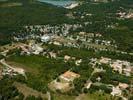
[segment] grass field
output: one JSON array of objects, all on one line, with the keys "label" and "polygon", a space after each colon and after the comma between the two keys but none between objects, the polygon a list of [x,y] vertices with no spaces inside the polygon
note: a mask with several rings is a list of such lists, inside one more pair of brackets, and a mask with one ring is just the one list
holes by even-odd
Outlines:
[{"label": "grass field", "polygon": [[37,91],[29,87],[28,88],[25,84],[17,83],[19,82],[14,82],[13,85],[17,88],[19,92],[23,94],[25,98],[29,96],[33,96],[38,97],[40,96],[44,99],[48,98],[47,97],[47,95]]},{"label": "grass field", "polygon": [[83,95],[82,99],[80,100],[111,100],[110,95],[105,93],[100,92],[96,92],[91,94],[90,93]]},{"label": "grass field", "polygon": [[54,94],[53,95],[53,100],[75,100],[76,96],[72,96],[64,95],[56,93]]},{"label": "grass field", "polygon": [[22,68],[27,72],[29,73],[38,74],[40,72],[36,69],[38,68],[34,68],[24,65],[23,64],[12,61],[8,61],[7,63],[12,66]]},{"label": "grass field", "polygon": [[41,56],[36,56],[33,55],[29,56],[13,56],[7,59],[7,62],[11,64],[12,65],[24,68],[26,70],[26,74],[27,78],[26,83],[29,87],[33,87],[32,88],[37,90],[40,91],[46,92],[48,83],[50,83],[52,81],[58,76],[62,73],[68,70],[71,66],[69,66],[63,62],[59,60],[52,59]]},{"label": "grass field", "polygon": [[[111,95],[101,92],[97,92],[93,93],[89,94],[91,93],[83,94],[78,95],[80,96],[71,96],[60,94],[56,94],[58,93],[53,94],[53,98],[55,98],[52,100],[112,100],[111,97]],[[113,100],[117,100],[115,97]]]}]

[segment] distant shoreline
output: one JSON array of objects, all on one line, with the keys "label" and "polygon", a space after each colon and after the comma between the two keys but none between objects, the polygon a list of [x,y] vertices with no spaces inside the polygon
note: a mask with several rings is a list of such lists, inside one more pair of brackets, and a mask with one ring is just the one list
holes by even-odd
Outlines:
[{"label": "distant shoreline", "polygon": [[80,5],[80,3],[78,2],[76,3],[72,3],[68,5],[65,6],[65,8],[70,9],[72,9]]},{"label": "distant shoreline", "polygon": [[64,7],[65,8],[70,6],[74,7],[72,6],[76,6],[74,5],[78,3],[78,2],[73,0],[69,0],[65,1],[67,0],[62,1],[52,0],[38,0],[38,1],[50,4],[57,6]]}]

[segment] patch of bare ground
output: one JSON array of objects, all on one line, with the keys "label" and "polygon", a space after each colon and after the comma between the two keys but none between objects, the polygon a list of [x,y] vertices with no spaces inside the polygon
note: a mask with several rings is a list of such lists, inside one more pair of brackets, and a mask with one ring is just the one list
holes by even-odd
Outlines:
[{"label": "patch of bare ground", "polygon": [[48,86],[52,91],[57,92],[55,91],[60,90],[60,92],[65,93],[63,92],[67,92],[73,88],[74,87],[71,87],[69,83],[65,83],[53,81],[51,83],[50,82]]},{"label": "patch of bare ground", "polygon": [[48,100],[48,95],[47,94],[43,94],[43,93],[33,89],[27,86],[25,85],[27,84],[23,84],[18,82],[14,82],[13,84],[18,90],[18,91],[24,95],[24,99],[25,98],[29,96],[31,96],[40,97],[44,99],[42,100]]}]

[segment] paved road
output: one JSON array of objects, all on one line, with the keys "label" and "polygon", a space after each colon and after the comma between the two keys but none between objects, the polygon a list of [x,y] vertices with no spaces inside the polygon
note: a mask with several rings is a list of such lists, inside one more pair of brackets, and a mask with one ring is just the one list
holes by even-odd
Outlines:
[{"label": "paved road", "polygon": [[51,100],[51,96],[50,92],[47,91],[48,100]]}]

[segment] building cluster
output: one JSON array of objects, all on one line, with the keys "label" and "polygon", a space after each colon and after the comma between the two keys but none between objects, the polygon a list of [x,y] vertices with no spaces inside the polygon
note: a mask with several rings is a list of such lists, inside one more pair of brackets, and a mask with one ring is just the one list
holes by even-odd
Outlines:
[{"label": "building cluster", "polygon": [[68,24],[63,24],[59,25],[53,25],[55,26],[49,25],[40,25],[28,26],[24,26],[23,30],[19,32],[19,36],[18,34],[14,36],[14,40],[17,41],[19,41],[31,39],[36,39],[41,37],[45,34],[56,34],[60,35],[65,36],[71,32],[69,31],[76,31],[78,29],[82,28],[82,25],[80,24],[72,24],[74,25]]},{"label": "building cluster", "polygon": [[[113,85],[111,95],[114,96],[120,96],[121,98],[122,94],[122,90],[124,90],[128,88],[130,86],[128,84],[124,83],[119,83],[118,85],[114,87]],[[122,97],[126,99],[124,100],[128,100],[124,97]]]},{"label": "building cluster", "polygon": [[127,61],[117,60],[113,60],[109,58],[106,58],[102,57],[99,62],[102,63],[107,64],[115,71],[119,72],[119,74],[122,74],[127,76],[131,76],[132,73],[133,75],[133,64]]},{"label": "building cluster", "polygon": [[33,54],[37,55],[43,52],[44,49],[38,44],[32,43],[31,43],[28,45],[24,44],[20,46],[21,52],[21,54],[27,54],[28,55]]},{"label": "building cluster", "polygon": [[[59,46],[71,47],[80,49],[81,48],[101,50],[113,50],[117,48],[116,43],[115,45],[115,41],[113,41],[102,39],[102,35],[99,33],[93,33],[79,32],[78,34],[74,33],[76,34],[70,35],[70,34],[66,36],[62,35],[54,34],[44,34],[39,36],[39,35],[37,36],[32,34],[33,36],[29,40],[31,39],[37,41],[42,44],[43,43],[49,44],[53,44]],[[32,44],[24,46],[21,46],[21,47],[24,52],[28,52],[29,51],[33,53],[34,54],[38,54],[44,50],[38,45],[34,43],[34,45],[32,42]],[[35,37],[37,38],[34,38]]]},{"label": "building cluster", "polygon": [[10,76],[14,76],[19,75],[19,74],[24,76],[25,78],[25,73],[24,69],[20,68],[9,67],[5,66],[7,67],[3,67],[0,73],[2,78],[3,76],[7,75]]},{"label": "building cluster", "polygon": [[5,67],[2,71],[2,76],[8,75],[11,76],[15,76],[19,74],[12,69],[8,67],[6,69]]},{"label": "building cluster", "polygon": [[31,33],[37,32],[40,33],[47,33],[56,34],[60,34],[67,35],[69,33],[70,29],[75,30],[80,27],[82,26],[79,24],[70,25],[68,24],[64,24],[62,25],[57,25],[53,26],[49,25],[41,25],[29,26],[25,26],[26,30]]},{"label": "building cluster", "polygon": [[112,60],[111,58],[101,57],[100,59],[94,58],[91,59],[91,63],[94,67],[96,64],[96,63],[101,64],[105,64],[109,65],[112,69],[120,74],[126,75],[127,76],[131,76],[133,73],[133,63],[127,61],[119,60]]},{"label": "building cluster", "polygon": [[7,75],[11,76],[15,76],[19,74],[25,77],[26,77],[25,72],[25,70],[23,68],[13,67],[10,65],[6,63],[4,59],[2,59],[1,61],[0,59],[0,63],[1,63],[3,67],[0,71],[1,71],[0,74],[3,76]]},{"label": "building cluster", "polygon": [[63,37],[65,36],[51,35],[46,34],[41,37],[41,42],[46,43],[52,44],[60,46],[72,47],[77,48],[85,48],[90,49],[90,48],[102,50],[106,50],[110,49],[109,50],[113,48],[117,48],[116,43],[115,45],[115,41],[106,40],[99,38],[103,36],[99,33],[92,33],[80,32],[80,33],[75,36],[76,35],[70,35]]},{"label": "building cluster", "polygon": [[120,11],[120,12],[116,14],[118,15],[120,19],[129,19],[133,18],[133,11],[131,10],[127,11],[129,12],[124,12]]},{"label": "building cluster", "polygon": [[[110,58],[104,57],[99,58],[101,59],[96,58],[92,58],[90,61],[90,63],[94,69],[93,73],[92,71],[92,77],[93,75],[93,74],[103,70],[102,68],[100,69],[99,70],[99,65],[105,64],[109,66],[107,67],[111,67],[113,71],[117,72],[115,73],[119,72],[118,73],[127,77],[131,77],[131,76],[133,73],[133,63],[127,61],[119,60],[116,59],[116,60]],[[126,83],[122,82],[118,82],[118,84],[117,85],[109,84],[105,84],[101,82],[101,78],[99,75],[96,79],[96,83],[95,81],[94,83],[89,79],[85,85],[85,88],[90,89],[92,85],[95,86],[93,85],[98,86],[103,86],[103,84],[106,88],[111,89],[110,95],[111,94],[113,96],[117,96],[121,97],[125,100],[128,100],[126,96],[124,96],[124,92],[122,91],[127,91],[128,94],[130,90],[128,89],[131,88],[132,88],[132,84],[129,84],[125,82]],[[98,70],[100,71],[97,71]]]},{"label": "building cluster", "polygon": [[[83,28],[81,24],[76,24],[72,25],[68,24],[64,24],[60,25],[54,25],[56,26],[48,25],[40,25],[28,26],[24,26],[24,28],[22,32],[21,30],[20,33],[21,34],[14,35],[14,41],[22,41],[35,40],[41,43],[45,43],[52,44],[60,46],[72,47],[80,49],[81,48],[91,49],[106,50],[113,50],[117,48],[116,42],[112,40],[108,40],[104,39],[100,33],[91,33],[81,32],[77,32],[78,29],[82,29]],[[33,49],[39,49],[33,53],[37,54],[43,50],[36,45],[34,45]],[[74,34],[69,34],[72,32],[74,32]],[[23,32],[23,34],[21,33]]]}]

